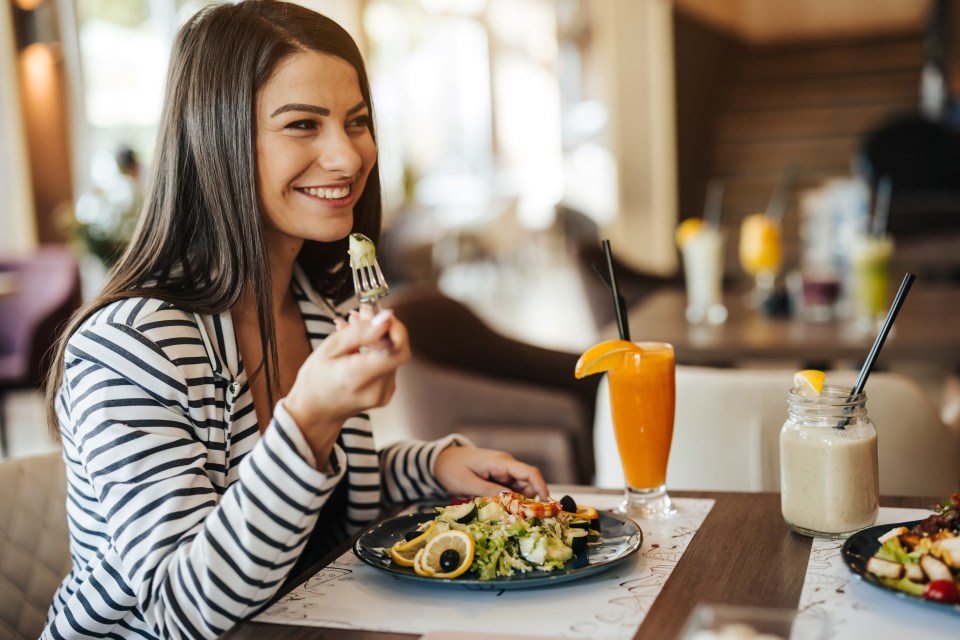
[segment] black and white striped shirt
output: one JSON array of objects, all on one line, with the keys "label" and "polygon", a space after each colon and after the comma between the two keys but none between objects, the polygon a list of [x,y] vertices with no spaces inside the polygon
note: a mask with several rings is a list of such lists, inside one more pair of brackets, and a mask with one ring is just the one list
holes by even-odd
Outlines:
[{"label": "black and white striped shirt", "polygon": [[[213,638],[260,609],[275,594],[292,569],[315,527],[339,540],[374,519],[383,504],[444,493],[432,473],[435,456],[457,436],[430,443],[406,441],[376,452],[370,423],[365,414],[348,420],[341,433],[330,464],[317,464],[298,427],[279,401],[268,429],[261,436],[229,312],[214,316],[188,313],[160,300],[140,298],[114,303],[96,312],[71,336],[65,357],[65,373],[57,406],[68,478],[67,504],[73,569],[60,586],[51,606],[43,638]],[[334,330],[332,313],[298,270],[293,285],[313,348]],[[340,481],[347,482],[346,516],[336,522],[318,521],[319,512]],[[334,469],[328,476],[316,468]]]}]

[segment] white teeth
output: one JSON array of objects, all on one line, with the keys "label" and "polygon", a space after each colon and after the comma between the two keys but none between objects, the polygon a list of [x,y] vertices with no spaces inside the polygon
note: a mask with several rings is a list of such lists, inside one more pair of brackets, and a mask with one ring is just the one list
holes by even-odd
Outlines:
[{"label": "white teeth", "polygon": [[305,188],[304,191],[310,195],[326,199],[338,199],[346,197],[350,194],[350,186],[330,189],[318,188]]}]

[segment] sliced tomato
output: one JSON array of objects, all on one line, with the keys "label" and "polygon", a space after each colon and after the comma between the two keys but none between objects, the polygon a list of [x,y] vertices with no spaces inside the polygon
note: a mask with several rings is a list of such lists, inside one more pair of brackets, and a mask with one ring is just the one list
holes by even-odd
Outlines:
[{"label": "sliced tomato", "polygon": [[923,593],[923,597],[928,600],[952,604],[960,603],[960,593],[955,582],[948,580],[936,580],[928,583],[925,587]]}]

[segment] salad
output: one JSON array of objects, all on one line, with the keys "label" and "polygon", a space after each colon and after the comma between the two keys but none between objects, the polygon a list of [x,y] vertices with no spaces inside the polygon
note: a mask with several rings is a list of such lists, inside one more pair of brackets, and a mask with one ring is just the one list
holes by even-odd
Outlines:
[{"label": "salad", "polygon": [[879,538],[882,547],[867,561],[866,570],[887,586],[933,601],[960,605],[960,518],[960,492],[952,494],[948,504],[938,508],[938,512],[910,528],[903,526],[894,528]]},{"label": "salad", "polygon": [[412,568],[418,575],[435,578],[455,578],[468,572],[476,579],[488,580],[536,570],[549,571],[562,568],[566,562],[585,552],[588,544],[599,544],[600,529],[598,512],[590,507],[579,506],[567,495],[561,500],[531,500],[516,492],[504,491],[494,497],[477,497],[448,506],[437,508],[437,517],[425,522],[383,551],[398,565]]}]

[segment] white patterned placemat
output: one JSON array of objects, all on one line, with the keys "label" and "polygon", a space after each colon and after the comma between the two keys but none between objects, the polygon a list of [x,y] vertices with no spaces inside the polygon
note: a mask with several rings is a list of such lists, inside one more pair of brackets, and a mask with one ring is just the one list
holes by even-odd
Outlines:
[{"label": "white patterned placemat", "polygon": [[[866,583],[850,571],[840,554],[844,541],[814,538],[799,606],[800,616],[830,617],[832,632],[830,637],[837,640],[892,639],[904,640],[918,638],[926,640],[953,639],[960,638],[960,616],[946,610],[940,610],[926,604],[903,599],[895,594]],[[930,515],[929,511],[919,509],[881,508],[877,524],[888,524],[922,519]]]},{"label": "white patterned placemat", "polygon": [[[518,636],[546,636],[600,640],[628,640],[633,637],[660,590],[714,504],[714,500],[677,498],[678,515],[665,524],[639,521],[644,538],[640,553],[608,571],[546,588],[497,591],[473,591],[425,585],[387,575],[361,562],[350,550],[254,619],[259,622],[417,634],[440,631],[469,631]],[[618,495],[572,494],[577,503],[608,509],[619,503]]]}]

